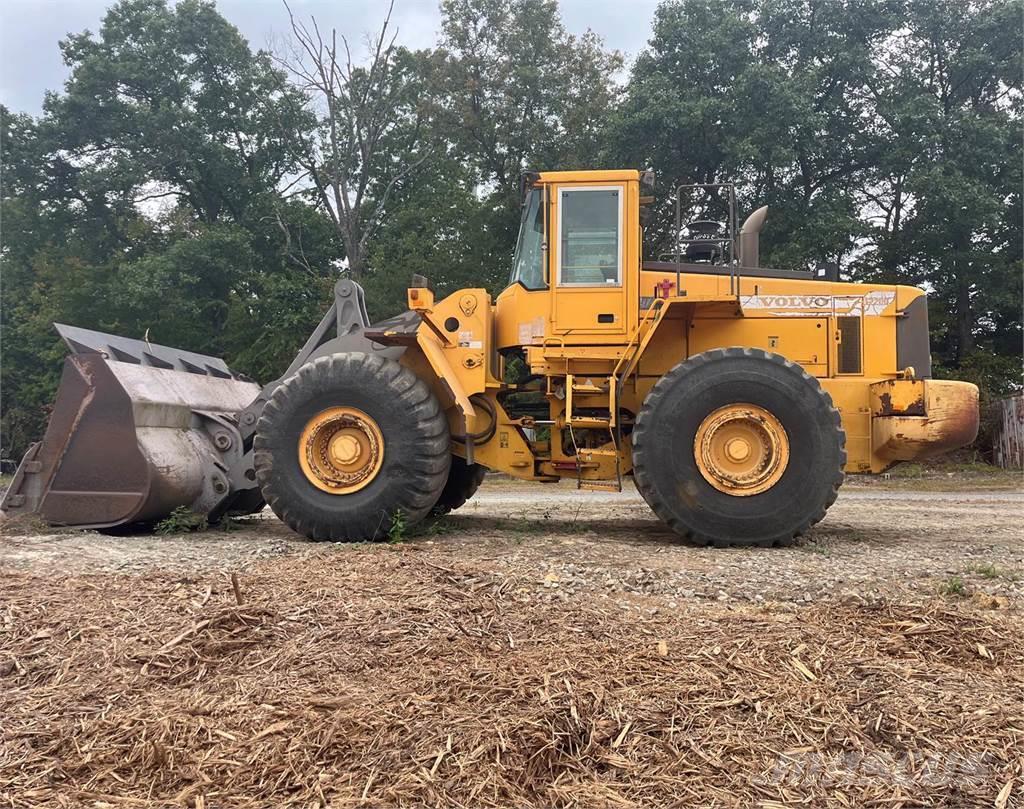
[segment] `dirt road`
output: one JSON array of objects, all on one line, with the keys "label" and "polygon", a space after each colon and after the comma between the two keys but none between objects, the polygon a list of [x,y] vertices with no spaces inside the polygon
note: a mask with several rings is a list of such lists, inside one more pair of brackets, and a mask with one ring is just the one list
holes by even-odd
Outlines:
[{"label": "dirt road", "polygon": [[[804,543],[789,549],[721,550],[687,547],[661,527],[635,492],[600,494],[490,480],[464,510],[396,543],[352,545],[308,543],[267,515],[233,529],[176,536],[109,537],[96,534],[37,532],[7,525],[0,548],[0,806],[369,807],[685,807],[893,806],[1014,807],[1024,802],[1024,618],[1024,493],[1021,489],[852,484]],[[238,574],[239,604],[229,574]]]},{"label": "dirt road", "polygon": [[441,562],[455,560],[536,577],[550,599],[585,591],[665,595],[674,597],[808,602],[833,596],[850,600],[931,595],[943,588],[960,589],[1011,598],[1024,596],[1024,491],[984,489],[933,491],[852,483],[846,487],[826,518],[795,548],[760,550],[695,548],[685,545],[659,523],[632,487],[621,493],[580,492],[568,484],[544,488],[499,479],[488,481],[473,500],[457,513],[404,539],[400,547],[310,543],[292,533],[267,512],[228,531],[214,528],[198,534],[112,537],[94,533],[45,533],[8,536],[0,545],[0,566],[39,571],[143,573],[153,571],[193,573],[224,570],[243,571],[270,558],[339,556],[341,565],[351,556],[408,550]]}]

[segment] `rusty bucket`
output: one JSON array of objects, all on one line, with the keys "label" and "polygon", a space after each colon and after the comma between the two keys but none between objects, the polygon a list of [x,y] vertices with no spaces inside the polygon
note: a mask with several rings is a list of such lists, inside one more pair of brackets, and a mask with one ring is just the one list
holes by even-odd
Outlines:
[{"label": "rusty bucket", "polygon": [[246,448],[237,424],[237,416],[260,395],[260,385],[232,372],[221,359],[61,324],[54,324],[70,350],[45,436],[27,451],[0,506],[8,515],[36,512],[51,524],[98,528],[157,521],[179,507],[215,517],[226,512],[244,513],[263,506],[255,485],[245,473]]}]

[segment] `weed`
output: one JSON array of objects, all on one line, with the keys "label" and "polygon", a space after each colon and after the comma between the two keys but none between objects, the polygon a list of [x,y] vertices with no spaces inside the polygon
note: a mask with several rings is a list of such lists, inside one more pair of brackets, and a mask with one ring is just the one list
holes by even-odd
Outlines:
[{"label": "weed", "polygon": [[962,597],[966,595],[966,588],[962,579],[958,576],[950,576],[942,582],[939,587],[940,593],[944,595]]},{"label": "weed", "polygon": [[166,518],[158,522],[155,527],[155,532],[159,534],[172,534],[204,531],[209,526],[205,515],[195,513],[185,506],[178,506]]},{"label": "weed", "polygon": [[229,515],[225,515],[212,525],[225,532],[239,531],[254,527],[258,524],[258,520],[251,518]]},{"label": "weed", "polygon": [[402,525],[402,539],[407,539],[423,537],[434,537],[446,535],[455,532],[458,528],[451,519],[441,516],[430,516],[412,526]]},{"label": "weed", "polygon": [[579,531],[578,527],[578,520],[583,506],[582,502],[578,507],[571,523],[570,528],[570,532],[576,533]]},{"label": "weed", "polygon": [[422,523],[423,528],[419,533],[428,536],[443,536],[454,532],[457,528],[452,521],[444,518],[438,518]]},{"label": "weed", "polygon": [[1010,581],[1018,581],[1019,575],[1012,571],[1001,568],[990,562],[988,563],[978,563],[967,568],[968,572],[975,573],[987,579],[994,579],[1001,578]]},{"label": "weed", "polygon": [[392,514],[390,526],[387,533],[387,542],[395,544],[405,541],[406,537],[407,524],[404,514],[400,508]]},{"label": "weed", "polygon": [[925,467],[918,463],[909,463],[905,462],[897,465],[890,470],[889,474],[892,478],[915,479],[924,477],[926,473]]},{"label": "weed", "polygon": [[805,547],[811,552],[822,556],[826,558],[831,558],[832,554],[832,550],[830,546],[822,544],[818,542],[811,543],[808,543]]}]

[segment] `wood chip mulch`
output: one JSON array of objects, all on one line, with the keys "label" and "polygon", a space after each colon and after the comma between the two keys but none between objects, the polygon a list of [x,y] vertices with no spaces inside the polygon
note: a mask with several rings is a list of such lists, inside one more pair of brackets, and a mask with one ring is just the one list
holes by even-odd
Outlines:
[{"label": "wood chip mulch", "polygon": [[612,600],[594,596],[554,605],[536,598],[538,583],[407,552],[376,553],[373,548],[326,560],[283,560],[263,565],[239,577],[240,606],[227,577],[5,574],[0,595],[0,806],[365,807],[914,807],[1011,807],[1024,805],[1024,621],[1016,610],[984,610],[952,600],[860,606],[822,603],[797,609],[688,603],[676,609],[626,610]]}]

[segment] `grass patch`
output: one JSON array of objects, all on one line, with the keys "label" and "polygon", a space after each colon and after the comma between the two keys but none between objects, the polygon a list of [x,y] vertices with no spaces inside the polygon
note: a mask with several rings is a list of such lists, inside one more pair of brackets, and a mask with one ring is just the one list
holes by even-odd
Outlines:
[{"label": "grass patch", "polygon": [[458,529],[457,525],[446,515],[440,515],[438,516],[429,516],[420,522],[410,528],[406,529],[405,534],[406,538],[432,537],[443,536],[456,532]]},{"label": "grass patch", "polygon": [[250,529],[260,524],[263,520],[242,516],[225,515],[210,526],[225,532],[230,532]]},{"label": "grass patch", "polygon": [[995,579],[1000,577],[1000,572],[997,566],[992,563],[985,563],[972,566],[969,570],[988,579]]},{"label": "grass patch", "polygon": [[883,474],[883,478],[891,481],[920,484],[927,487],[929,483],[944,485],[962,486],[966,484],[985,487],[992,486],[1016,487],[1024,484],[1024,474],[1019,470],[1008,470],[976,460],[955,462],[942,460],[924,463],[908,462],[899,463]]},{"label": "grass patch", "polygon": [[1017,573],[999,567],[992,563],[978,563],[968,567],[967,571],[978,575],[987,579],[1005,579],[1009,581],[1016,581],[1020,578]]},{"label": "grass patch", "polygon": [[957,576],[951,576],[941,582],[939,587],[939,591],[942,595],[949,596],[964,597],[967,593],[965,585],[961,577]]},{"label": "grass patch", "polygon": [[961,462],[940,462],[926,463],[904,462],[899,463],[888,471],[890,478],[895,479],[917,480],[926,478],[966,476],[972,477],[985,476],[1006,476],[1010,470],[1005,470],[999,467],[979,461]]},{"label": "grass patch", "polygon": [[193,512],[185,506],[178,506],[167,517],[157,523],[155,527],[155,533],[162,534],[173,534],[199,532],[206,530],[208,526],[208,521],[206,515]]},{"label": "grass patch", "polygon": [[924,466],[918,463],[907,462],[901,463],[889,470],[889,476],[894,479],[912,479],[914,480],[926,477],[927,471]]}]

